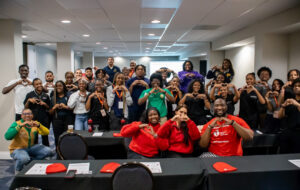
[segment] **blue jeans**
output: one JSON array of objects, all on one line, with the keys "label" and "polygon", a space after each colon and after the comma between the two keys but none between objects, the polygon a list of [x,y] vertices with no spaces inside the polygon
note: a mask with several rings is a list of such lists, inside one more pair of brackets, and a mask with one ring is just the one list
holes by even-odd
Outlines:
[{"label": "blue jeans", "polygon": [[37,144],[29,148],[22,149],[18,149],[14,150],[11,154],[11,157],[16,161],[15,170],[18,171],[22,170],[23,166],[27,164],[32,160],[41,160],[49,156],[53,156],[53,154],[52,150],[48,147],[40,144]]},{"label": "blue jeans", "polygon": [[84,114],[76,114],[75,119],[75,130],[88,130],[88,114],[86,113]]}]

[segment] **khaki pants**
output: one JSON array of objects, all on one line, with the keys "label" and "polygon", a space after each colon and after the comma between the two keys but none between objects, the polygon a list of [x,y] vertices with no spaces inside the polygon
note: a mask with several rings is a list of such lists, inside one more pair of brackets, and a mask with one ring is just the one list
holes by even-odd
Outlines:
[{"label": "khaki pants", "polygon": [[162,125],[167,121],[167,117],[166,116],[161,118],[160,119],[160,125]]}]

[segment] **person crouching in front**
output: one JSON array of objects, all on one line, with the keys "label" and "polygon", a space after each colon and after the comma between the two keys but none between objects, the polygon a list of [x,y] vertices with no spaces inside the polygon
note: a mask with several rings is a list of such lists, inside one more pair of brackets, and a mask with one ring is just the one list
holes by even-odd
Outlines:
[{"label": "person crouching in front", "polygon": [[17,174],[21,169],[22,171],[23,166],[29,163],[33,159],[37,160],[41,160],[45,158],[53,155],[53,151],[49,147],[39,144],[34,144],[35,140],[38,136],[35,134],[45,135],[49,135],[49,129],[42,125],[40,122],[32,120],[33,116],[31,109],[23,109],[21,116],[22,119],[15,122],[10,126],[5,134],[5,140],[13,140],[9,146],[10,153],[12,158],[16,161],[15,170]]}]

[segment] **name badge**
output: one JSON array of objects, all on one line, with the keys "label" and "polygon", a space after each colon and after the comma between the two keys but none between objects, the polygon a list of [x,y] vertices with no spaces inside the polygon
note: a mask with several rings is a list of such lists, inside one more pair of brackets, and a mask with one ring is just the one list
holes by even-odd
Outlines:
[{"label": "name badge", "polygon": [[274,111],[273,116],[273,118],[277,118],[278,120],[279,116],[279,111]]},{"label": "name badge", "polygon": [[118,103],[118,107],[119,109],[123,109],[123,101],[121,101]]},{"label": "name badge", "polygon": [[103,118],[104,117],[106,116],[106,111],[103,109],[101,109],[100,112]]},{"label": "name badge", "polygon": [[177,109],[177,104],[172,104],[172,111],[175,111],[176,107]]}]

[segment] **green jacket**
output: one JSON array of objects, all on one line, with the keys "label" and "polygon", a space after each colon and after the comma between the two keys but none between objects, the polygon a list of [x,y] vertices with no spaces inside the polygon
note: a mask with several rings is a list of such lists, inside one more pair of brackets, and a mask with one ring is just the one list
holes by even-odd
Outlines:
[{"label": "green jacket", "polygon": [[11,144],[9,146],[10,153],[11,153],[16,149],[30,148],[30,147],[34,145],[35,139],[37,137],[37,133],[43,135],[48,135],[50,130],[38,122],[39,123],[39,127],[31,127],[31,126],[27,124],[26,127],[22,127],[19,125],[25,121],[22,119],[20,120],[15,122],[10,126],[5,134],[5,139],[8,140],[12,140]]}]

